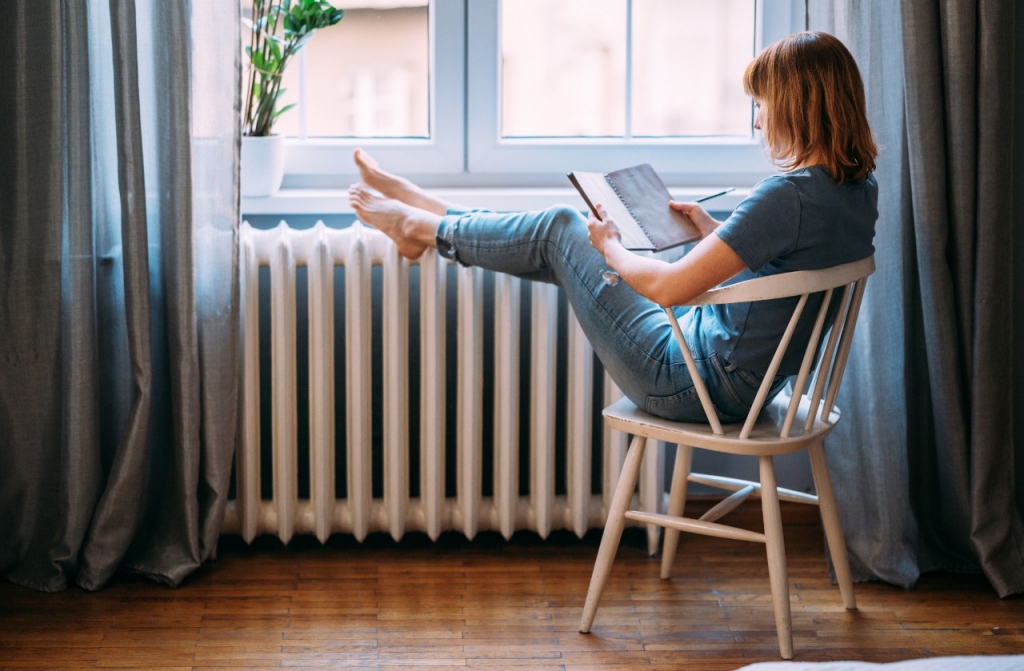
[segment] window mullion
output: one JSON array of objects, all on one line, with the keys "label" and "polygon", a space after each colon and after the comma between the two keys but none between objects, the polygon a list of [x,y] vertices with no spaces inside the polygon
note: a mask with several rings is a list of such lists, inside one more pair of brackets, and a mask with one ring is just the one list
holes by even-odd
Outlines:
[{"label": "window mullion", "polygon": [[625,58],[626,56],[625,73],[625,89],[624,138],[627,140],[632,138],[632,111],[633,107],[632,103],[633,81],[633,53],[632,42],[633,32],[632,28],[633,16],[633,0],[627,0],[626,9],[626,22],[625,20],[626,37]]}]

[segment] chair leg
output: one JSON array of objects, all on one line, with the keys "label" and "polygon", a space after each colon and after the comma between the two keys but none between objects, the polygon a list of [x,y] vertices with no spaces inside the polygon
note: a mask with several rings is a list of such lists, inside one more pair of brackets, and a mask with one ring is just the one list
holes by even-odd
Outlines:
[{"label": "chair leg", "polygon": [[[638,480],[639,509],[646,512],[660,513],[664,484],[664,456],[668,446],[660,441],[655,440],[648,442],[643,461],[641,462]],[[662,527],[655,524],[646,524],[645,528],[647,537],[648,556],[655,557],[661,544]]]},{"label": "chair leg", "polygon": [[781,657],[790,660],[793,656],[791,613],[789,599],[787,568],[775,472],[771,456],[760,456],[760,465],[761,493],[769,574]]},{"label": "chair leg", "polygon": [[831,480],[822,444],[818,442],[809,447],[809,455],[819,503],[819,507],[826,538],[845,608],[856,609],[852,578],[844,536],[842,530]]},{"label": "chair leg", "polygon": [[609,509],[608,514],[584,607],[579,630],[583,633],[589,632],[595,616],[599,601],[608,578],[626,521],[625,516],[633,496],[647,439],[641,436],[635,436],[628,451]]},{"label": "chair leg", "polygon": [[[693,450],[690,446],[679,445],[676,454],[667,513],[671,517],[682,517],[685,508]],[[664,530],[664,540],[660,575],[663,580],[670,577],[681,531],[666,526]]]}]

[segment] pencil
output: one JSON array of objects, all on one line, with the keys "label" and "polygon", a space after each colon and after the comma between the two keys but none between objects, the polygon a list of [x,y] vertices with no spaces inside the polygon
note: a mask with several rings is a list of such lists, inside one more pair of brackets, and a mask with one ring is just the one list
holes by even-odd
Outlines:
[{"label": "pencil", "polygon": [[694,201],[700,203],[724,195],[731,192],[735,190],[735,186],[722,191],[700,198]]}]

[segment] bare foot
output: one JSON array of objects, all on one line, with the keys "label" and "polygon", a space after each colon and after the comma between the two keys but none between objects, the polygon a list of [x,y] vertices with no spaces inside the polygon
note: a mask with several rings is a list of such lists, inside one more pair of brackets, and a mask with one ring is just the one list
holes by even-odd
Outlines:
[{"label": "bare foot", "polygon": [[[395,199],[383,197],[372,192],[361,184],[354,184],[349,187],[349,199],[359,219],[383,232],[394,241],[400,254],[410,259],[417,259],[427,250],[428,244],[417,240],[412,236],[417,225],[430,224],[422,219],[434,216],[430,213],[410,206]],[[437,223],[433,223],[434,231]]]},{"label": "bare foot", "polygon": [[451,204],[427,192],[417,185],[407,179],[382,170],[376,160],[359,147],[354,153],[354,160],[359,169],[363,183],[378,191],[386,197],[394,199],[411,206],[442,216],[446,214]]}]

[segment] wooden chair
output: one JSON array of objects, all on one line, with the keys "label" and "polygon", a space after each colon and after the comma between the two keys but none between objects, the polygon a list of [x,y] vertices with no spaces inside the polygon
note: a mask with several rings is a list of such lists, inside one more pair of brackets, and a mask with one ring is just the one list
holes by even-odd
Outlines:
[{"label": "wooden chair", "polygon": [[[580,632],[589,632],[627,519],[666,527],[660,577],[667,579],[672,568],[680,531],[765,543],[781,657],[789,659],[793,656],[790,604],[779,500],[818,504],[845,608],[856,608],[846,549],[822,443],[841,417],[834,404],[848,356],[867,277],[875,270],[873,256],[856,262],[818,271],[800,271],[751,280],[709,291],[691,301],[690,305],[748,302],[796,296],[800,298],[744,424],[721,426],[673,311],[666,309],[709,423],[682,423],[662,419],[641,411],[625,397],[603,410],[609,426],[633,436],[611,503],[582,616]],[[678,443],[667,514],[629,510],[647,439]],[[784,391],[763,409],[764,402],[809,296],[819,291],[825,294],[790,395]],[[693,448],[759,457],[760,483],[689,472]],[[772,456],[808,449],[817,496],[777,487]],[[695,482],[733,492],[699,519],[683,517],[688,482]],[[764,534],[716,522],[753,493],[759,493],[762,503]],[[836,291],[842,294],[830,329],[825,323],[829,305]]]}]

